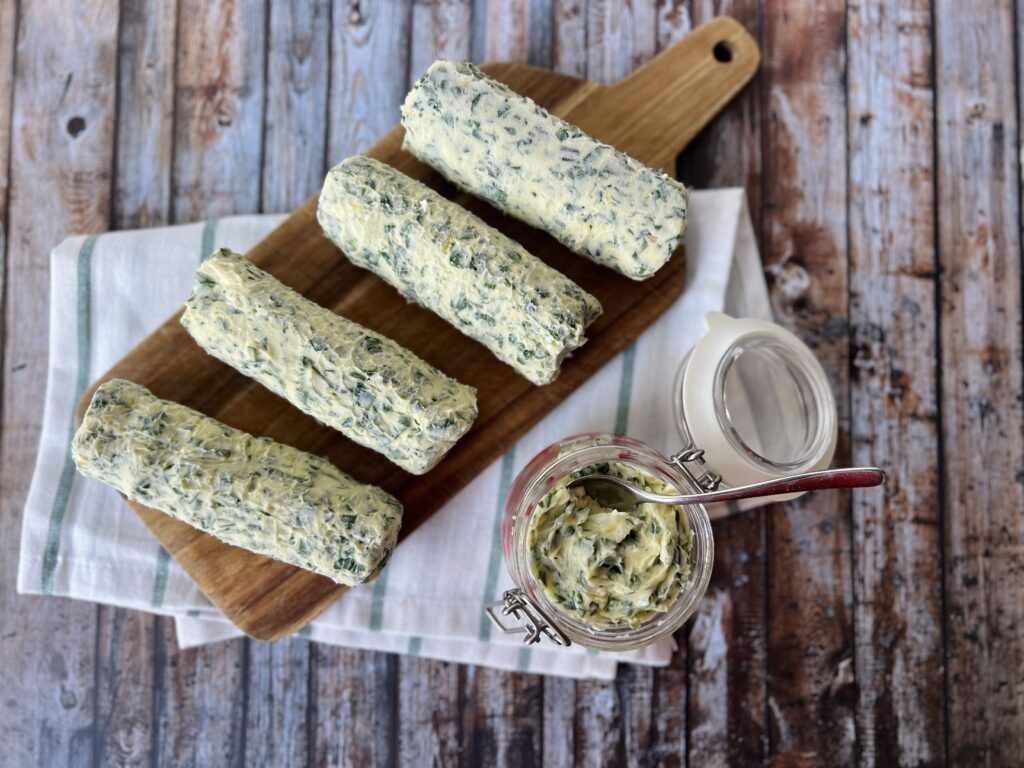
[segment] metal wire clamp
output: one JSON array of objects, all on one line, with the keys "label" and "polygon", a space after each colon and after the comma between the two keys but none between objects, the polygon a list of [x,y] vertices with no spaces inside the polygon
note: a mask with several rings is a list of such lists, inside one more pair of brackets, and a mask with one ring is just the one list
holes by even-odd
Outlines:
[{"label": "metal wire clamp", "polygon": [[[529,645],[539,642],[542,636],[547,638],[557,645],[566,647],[572,644],[569,638],[550,622],[544,613],[528,595],[517,587],[503,592],[503,600],[485,605],[485,612],[496,627],[505,634],[525,633],[524,644]],[[507,624],[500,618],[509,616],[523,623],[523,625]]]}]

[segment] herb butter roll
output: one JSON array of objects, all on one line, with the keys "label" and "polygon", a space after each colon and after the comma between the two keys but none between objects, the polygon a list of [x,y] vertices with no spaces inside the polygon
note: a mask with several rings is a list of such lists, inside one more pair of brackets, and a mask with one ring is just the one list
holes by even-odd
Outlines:
[{"label": "herb butter roll", "polygon": [[490,350],[534,384],[547,384],[557,377],[563,359],[585,342],[585,329],[602,311],[597,299],[468,211],[387,165],[366,157],[351,157],[329,171],[319,200],[318,219],[328,237],[357,265],[373,271],[409,299],[423,305]]},{"label": "herb butter roll", "polygon": [[671,258],[686,228],[688,193],[684,185],[597,140],[486,75],[470,63],[436,61],[409,93],[401,109],[405,135],[403,147],[465,190],[484,199],[502,211],[547,232],[575,252],[638,281],[651,276]]},{"label": "herb butter roll", "polygon": [[72,442],[72,456],[81,474],[111,486],[131,500],[160,511],[229,543],[309,570],[348,586],[374,579],[393,552],[402,517],[402,506],[395,498],[377,487],[358,483],[325,460],[266,438],[257,438],[179,404],[157,398],[143,387],[122,379],[108,381],[98,389]]},{"label": "herb butter roll", "polygon": [[220,250],[204,262],[196,273],[196,284],[180,322],[206,351],[291,402],[296,407],[365,446],[379,452],[410,473],[421,474],[433,467],[471,426],[477,415],[475,390],[452,379],[395,342],[311,302],[232,251]]}]

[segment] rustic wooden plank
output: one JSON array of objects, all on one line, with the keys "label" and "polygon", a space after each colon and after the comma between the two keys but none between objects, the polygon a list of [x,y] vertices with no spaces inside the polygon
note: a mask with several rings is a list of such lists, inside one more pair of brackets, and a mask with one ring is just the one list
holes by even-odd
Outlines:
[{"label": "rustic wooden plank", "polygon": [[948,758],[955,764],[1010,766],[1024,759],[1024,518],[1024,415],[1022,371],[1022,330],[1019,125],[1015,66],[1014,12],[1010,4],[991,0],[964,9],[944,0],[934,4],[937,132],[936,141],[941,350],[942,504],[945,520],[945,638]]},{"label": "rustic wooden plank", "polygon": [[344,0],[335,0],[332,15],[331,69],[327,137],[327,164],[332,166],[349,155],[365,152],[396,124],[399,118],[399,107],[407,92],[412,5],[411,0],[384,0],[371,4],[357,4],[354,9]]},{"label": "rustic wooden plank", "polygon": [[555,13],[555,0],[529,0],[528,17],[528,41],[527,62],[532,65],[551,69],[554,61],[554,48],[553,44]]},{"label": "rustic wooden plank", "polygon": [[264,14],[266,4],[257,0],[222,0],[208,4],[198,0],[179,0],[178,18],[172,210],[173,221],[194,221],[233,213],[257,211],[261,198],[260,184],[256,182],[260,171],[265,92],[266,20]]},{"label": "rustic wooden plank", "polygon": [[[756,78],[715,121],[704,130],[681,155],[678,165],[679,177],[687,183],[702,188],[729,186],[743,186],[747,194],[755,233],[761,233],[761,212],[762,166],[760,130],[762,122],[763,91],[761,78]],[[691,7],[692,26],[697,26],[721,14],[728,14],[743,24],[754,39],[760,44],[762,40],[761,3],[751,0],[713,0],[698,3]]]},{"label": "rustic wooden plank", "polygon": [[416,0],[413,5],[410,35],[409,87],[411,87],[436,59],[465,60],[470,58],[472,5],[470,0]]},{"label": "rustic wooden plank", "polygon": [[546,676],[544,680],[543,701],[543,721],[542,756],[544,765],[559,766],[567,766],[575,763],[575,730],[574,726],[576,702],[576,684],[574,680],[550,676]]},{"label": "rustic wooden plank", "polygon": [[[171,150],[173,140],[174,70],[177,3],[173,0],[150,3],[134,0],[122,2],[118,46],[117,158],[115,166],[112,228],[119,229],[167,224],[170,216]],[[97,762],[136,765],[149,764],[154,736],[153,705],[156,698],[154,661],[161,638],[158,619],[152,615],[99,605],[97,615],[96,719]]]},{"label": "rustic wooden plank", "polygon": [[[326,164],[324,139],[327,110],[329,68],[323,65],[328,58],[330,6],[328,0],[312,3],[271,3],[268,31],[267,98],[264,132],[261,210],[286,211],[298,206],[321,185]],[[248,678],[246,682],[247,762],[255,765],[298,764],[305,760],[309,747],[305,722],[310,707],[308,682],[311,664],[309,643],[292,638],[275,643],[251,643],[249,647]]]},{"label": "rustic wooden plank", "polygon": [[100,606],[97,619],[96,686],[95,730],[96,734],[96,765],[142,766],[150,764],[155,727],[152,716],[155,694],[153,673],[157,639],[155,617],[139,612]]},{"label": "rustic wooden plank", "polygon": [[328,74],[327,66],[330,29],[330,0],[302,1],[268,3],[270,13],[267,70],[267,98],[264,128],[261,211],[284,212],[295,208],[322,186],[325,166],[325,126],[327,118]]},{"label": "rustic wooden plank", "polygon": [[739,649],[730,649],[730,641],[734,634],[734,609],[728,584],[721,587],[709,588],[700,611],[696,615],[689,630],[688,653],[692,663],[688,680],[689,690],[689,706],[686,715],[689,754],[704,762],[720,757],[722,764],[731,751],[729,745],[731,737],[743,735],[731,728],[730,716],[732,693],[729,682],[729,670],[730,652],[735,655]]},{"label": "rustic wooden plank", "polygon": [[467,667],[463,691],[464,707],[462,729],[463,756],[466,764],[509,767],[541,765],[542,751],[540,742],[543,734],[543,680],[539,676],[507,672],[479,667]]},{"label": "rustic wooden plank", "polygon": [[557,72],[581,78],[587,77],[587,0],[555,0],[552,39],[552,68]]},{"label": "rustic wooden plank", "polygon": [[[666,687],[657,688],[660,674],[646,668],[622,668],[615,683],[585,681],[574,685],[558,680],[545,680],[545,694],[544,761],[559,764],[581,763],[591,765],[618,764],[627,761],[631,765],[645,765],[652,757],[679,765],[685,763],[685,673],[665,674]],[[552,59],[557,70],[602,82],[616,82],[659,51],[658,23],[653,5],[594,1],[556,3]],[[569,703],[575,696],[576,721],[559,726],[551,721],[558,711],[548,701]],[[666,708],[663,712],[679,713],[667,719],[655,707],[660,700]],[[678,700],[665,701],[661,696]]]},{"label": "rustic wooden plank", "polygon": [[179,651],[172,624],[165,618],[158,622],[157,651],[154,666],[156,673],[154,711],[156,734],[152,757],[156,765],[234,765],[245,754],[247,738],[244,696],[240,695],[246,676],[246,640],[240,639],[220,642],[204,647]]},{"label": "rustic wooden plank", "polygon": [[654,673],[652,697],[653,735],[649,751],[650,763],[665,768],[683,768],[686,764],[688,750],[687,733],[687,700],[688,692],[687,651],[687,634],[691,631],[688,625],[677,632],[674,639],[677,646],[668,667],[657,669]]},{"label": "rustic wooden plank", "polygon": [[[768,731],[765,714],[767,706],[766,569],[765,511],[730,517],[715,523],[716,562],[708,595],[718,595],[717,600],[704,600],[692,622],[687,653],[692,665],[689,680],[688,738],[689,762],[695,764],[712,759],[738,764],[758,763],[764,756]],[[683,180],[697,187],[743,186],[746,190],[756,232],[760,222],[762,80],[758,78],[684,151],[677,164]],[[697,26],[716,14],[727,13],[739,20],[756,40],[761,37],[760,3],[750,0],[735,3],[721,2],[695,4],[691,9],[692,23]],[[659,33],[676,34],[667,22],[659,26]]]},{"label": "rustic wooden plank", "polygon": [[113,227],[118,228],[138,228],[166,224],[169,218],[171,206],[171,170],[174,126],[175,47],[177,16],[177,0],[159,0],[153,3],[142,0],[125,0],[121,5],[120,29],[118,47],[118,103],[116,176],[114,182]]},{"label": "rustic wooden plank", "polygon": [[[17,0],[0,0],[0,371],[7,371],[3,366],[5,347],[4,325],[6,300],[7,240],[11,135],[14,83],[15,48],[17,28]],[[5,375],[0,372],[0,398],[2,395]]]},{"label": "rustic wooden plank", "polygon": [[582,680],[575,684],[576,701],[574,725],[574,758],[576,764],[591,766],[617,766],[625,763],[624,726],[622,716],[622,704],[614,681],[602,681]]},{"label": "rustic wooden plank", "polygon": [[690,764],[720,758],[730,764],[754,764],[762,761],[767,748],[767,728],[765,720],[766,692],[765,586],[764,511],[734,515],[714,524],[716,548],[715,566],[707,596],[692,619],[687,652],[691,665],[688,681],[687,742]]},{"label": "rustic wooden plank", "polygon": [[605,83],[614,83],[644,64],[657,52],[657,20],[655,4],[650,2],[632,2],[628,0],[588,0],[586,20],[587,30],[587,79]]},{"label": "rustic wooden plank", "polygon": [[[768,274],[775,320],[807,342],[828,374],[837,403],[840,435],[834,465],[849,466],[848,295],[846,262],[846,164],[837,161],[846,152],[845,71],[845,1],[824,2],[770,3],[764,8],[766,106],[763,139],[765,169],[763,257]],[[853,673],[852,536],[849,493],[823,491],[784,505],[775,505],[766,513],[768,552],[768,706],[772,760],[849,766],[855,759],[855,725]]]},{"label": "rustic wooden plank", "polygon": [[655,729],[654,689],[657,672],[650,667],[631,665],[621,665],[616,680],[617,692],[622,714],[622,745],[626,760],[626,765],[632,768],[649,765],[657,736]]},{"label": "rustic wooden plank", "polygon": [[396,765],[417,768],[424,765],[447,766],[466,764],[461,758],[467,748],[463,730],[463,711],[465,704],[462,695],[467,666],[418,658],[414,656],[401,656],[398,661],[401,686],[395,712],[398,748]]},{"label": "rustic wooden plank", "polygon": [[244,682],[247,688],[245,700],[245,740],[243,746],[246,765],[261,766],[297,766],[305,763],[309,752],[308,734],[310,666],[310,644],[302,639],[291,638],[273,643],[251,641],[249,645],[248,677]]},{"label": "rustic wooden plank", "polygon": [[672,45],[692,30],[693,24],[688,0],[657,0],[656,7],[656,29],[657,49],[661,50]]},{"label": "rustic wooden plank", "polygon": [[528,17],[530,0],[475,0],[473,4],[473,29],[472,52],[473,59],[480,62],[493,61],[526,62],[528,56],[531,28]]},{"label": "rustic wooden plank", "polygon": [[[389,654],[345,650],[312,644],[309,688],[312,707],[308,716],[310,765],[360,766],[395,765],[401,732],[397,726],[399,719],[396,714],[407,692],[399,696],[397,684],[397,657]],[[431,691],[429,695],[445,695],[441,687],[438,693]]]},{"label": "rustic wooden plank", "polygon": [[[2,151],[10,169],[10,205],[3,220],[7,228],[4,323],[3,422],[0,440],[2,502],[0,508],[0,538],[4,543],[0,597],[0,741],[4,746],[4,760],[15,765],[88,765],[94,757],[96,607],[81,602],[14,596],[21,512],[36,455],[46,377],[49,251],[69,233],[106,230],[110,209],[115,107],[117,3],[109,2],[72,3],[43,0],[30,3],[0,3],[0,80],[7,86],[0,89],[0,132],[10,143]],[[63,512],[55,503],[54,524],[59,531]]]},{"label": "rustic wooden plank", "polygon": [[[220,2],[205,6],[196,0],[179,0],[177,21],[175,113],[171,221],[188,221],[257,210],[261,199],[260,189],[265,83],[266,29],[265,4],[254,0]],[[169,764],[221,764],[246,752],[246,696],[250,673],[248,641],[237,639],[179,653],[171,620],[161,619],[157,623],[157,649],[154,667],[158,737],[154,746],[154,759]]]},{"label": "rustic wooden plank", "polygon": [[886,487],[853,495],[854,552],[854,613],[858,751],[861,764],[939,764],[945,759],[941,595],[942,583],[937,456],[937,427],[934,224],[932,31],[929,3],[921,1],[850,4],[847,17],[848,74],[850,319],[851,355],[851,438],[853,463],[878,465],[888,472]]},{"label": "rustic wooden plank", "polygon": [[[463,759],[470,765],[521,766],[540,765],[542,760],[541,741],[544,729],[542,714],[544,683],[541,677],[468,666],[461,696],[465,703],[462,727]],[[547,51],[538,51],[537,46],[546,42],[538,39],[531,14],[538,4],[527,0],[508,2],[484,0],[474,3],[473,56],[477,61],[528,61],[533,46],[534,57],[551,61],[550,36]]]},{"label": "rustic wooden plank", "polygon": [[[329,0],[268,4],[267,98],[264,122],[260,204],[263,211],[288,211],[297,207],[321,186],[326,165],[325,131],[329,85],[328,57],[331,25]],[[298,765],[304,763],[311,749],[307,719],[314,704],[309,700],[311,667],[309,642],[292,637],[274,643],[256,642],[249,643],[246,688],[246,763],[253,765]]]},{"label": "rustic wooden plank", "polygon": [[[364,152],[398,120],[398,109],[409,85],[409,67],[412,40],[410,28],[413,11],[411,0],[388,0],[380,3],[352,5],[336,0],[331,10],[330,67],[324,169],[353,154]],[[314,765],[394,765],[398,755],[398,668],[395,656],[314,645],[310,664],[309,747]],[[443,7],[429,8],[432,27],[436,27],[434,42],[442,51],[459,33],[448,26],[449,19],[458,19],[459,3],[446,3]]]}]

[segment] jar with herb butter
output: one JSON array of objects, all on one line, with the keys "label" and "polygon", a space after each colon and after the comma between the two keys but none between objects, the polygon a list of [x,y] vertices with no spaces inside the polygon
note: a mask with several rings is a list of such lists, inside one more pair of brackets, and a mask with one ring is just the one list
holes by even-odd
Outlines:
[{"label": "jar with herb butter", "polygon": [[[530,461],[515,480],[505,503],[502,538],[505,560],[515,586],[486,611],[503,632],[523,632],[526,644],[545,639],[560,645],[575,643],[600,650],[631,651],[671,635],[694,614],[708,586],[714,562],[714,542],[708,509],[701,505],[673,506],[645,503],[625,511],[607,507],[567,483],[583,474],[612,474],[660,494],[685,494],[750,484],[829,467],[835,449],[837,432],[835,402],[826,375],[812,353],[794,334],[764,319],[734,319],[718,312],[706,316],[707,332],[682,359],[665,408],[673,411],[682,447],[670,456],[627,436],[592,433],[568,437],[545,448]],[[794,497],[790,495],[757,500],[762,503]]]}]

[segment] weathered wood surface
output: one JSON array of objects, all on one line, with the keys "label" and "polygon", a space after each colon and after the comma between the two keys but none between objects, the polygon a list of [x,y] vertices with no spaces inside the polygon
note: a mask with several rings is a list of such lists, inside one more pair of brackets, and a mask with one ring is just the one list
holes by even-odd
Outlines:
[{"label": "weathered wood surface", "polygon": [[947,743],[950,760],[963,764],[1007,764],[1024,760],[1024,529],[1024,403],[1022,315],[1019,120],[1013,55],[1016,49],[1013,10],[1007,4],[991,1],[977,4],[970,15],[954,13],[951,2],[935,3],[935,73],[940,86],[936,92],[938,248],[941,369],[940,388],[941,457],[940,502],[943,517]]},{"label": "weathered wood surface", "polygon": [[943,674],[941,510],[939,493],[938,360],[936,353],[936,206],[933,163],[937,155],[933,134],[935,93],[931,44],[932,19],[927,1],[868,3],[849,7],[847,94],[849,253],[849,319],[852,457],[855,463],[875,463],[889,473],[886,488],[855,494],[853,505],[853,629],[857,749],[863,764],[895,759],[912,764],[937,764],[945,759],[945,679]]},{"label": "weathered wood surface", "polygon": [[[452,765],[502,761],[506,764],[709,765],[773,761],[783,765],[1017,765],[1024,753],[1024,534],[1019,129],[1022,8],[994,0],[978,4],[714,0],[658,0],[650,5],[604,0],[471,0],[285,3],[75,2],[0,0],[0,241],[4,308],[0,627],[0,742],[9,765],[189,764]],[[690,183],[746,185],[778,319],[814,345],[836,389],[841,429],[839,457],[881,463],[895,478],[885,494],[827,495],[716,523],[719,559],[709,598],[678,638],[680,649],[668,670],[623,669],[614,684],[578,683],[314,645],[297,639],[271,645],[246,641],[179,653],[170,622],[130,612],[13,594],[21,508],[31,472],[41,416],[47,325],[47,251],[67,233],[180,221],[233,211],[286,210],[312,193],[331,161],[372,143],[393,123],[401,94],[435,56],[490,58],[493,52],[596,80],[626,71],[714,13],[731,13],[745,24],[765,54],[759,78],[684,154],[679,170]]]}]

